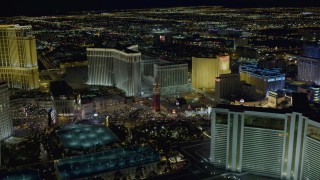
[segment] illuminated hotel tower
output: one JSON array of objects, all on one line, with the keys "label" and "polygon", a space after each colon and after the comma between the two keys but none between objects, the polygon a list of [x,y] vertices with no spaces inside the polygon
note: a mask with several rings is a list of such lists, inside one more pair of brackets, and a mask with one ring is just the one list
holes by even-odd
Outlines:
[{"label": "illuminated hotel tower", "polygon": [[159,112],[160,110],[160,85],[157,83],[153,85],[153,109],[155,112]]},{"label": "illuminated hotel tower", "polygon": [[215,83],[216,77],[218,77],[222,74],[227,74],[231,73],[230,68],[230,59],[228,55],[220,55],[215,58],[200,58],[192,57],[192,87],[196,89],[215,89]]},{"label": "illuminated hotel tower", "polygon": [[320,148],[320,121],[318,109],[308,110],[291,108],[287,109],[275,109],[219,104],[211,111],[211,137],[210,162],[217,168],[221,168],[240,173],[251,173],[271,177],[276,179],[299,180],[316,180],[320,179],[320,173],[319,168],[320,158],[319,154]]},{"label": "illuminated hotel tower", "polygon": [[320,85],[320,44],[316,43],[308,43],[304,45],[304,55],[299,57],[298,58],[298,77],[297,75],[298,80],[303,81],[315,83],[315,84]]},{"label": "illuminated hotel tower", "polygon": [[140,96],[141,90],[141,73],[140,69],[141,57],[141,53],[136,51],[133,48],[129,47],[127,48],[118,49],[102,48],[87,48],[88,70],[88,84],[95,85],[101,85],[112,86],[114,85],[120,89],[124,90],[127,96]]},{"label": "illuminated hotel tower", "polygon": [[38,68],[35,37],[32,35],[32,31],[31,26],[7,25],[0,25],[0,81],[4,81],[8,82],[9,88],[17,88],[27,90],[34,89],[39,87],[39,73]]},{"label": "illuminated hotel tower", "polygon": [[3,140],[10,137],[12,134],[13,128],[12,121],[10,113],[11,113],[10,108],[9,93],[7,85],[8,84],[4,82],[0,82],[0,140]]}]

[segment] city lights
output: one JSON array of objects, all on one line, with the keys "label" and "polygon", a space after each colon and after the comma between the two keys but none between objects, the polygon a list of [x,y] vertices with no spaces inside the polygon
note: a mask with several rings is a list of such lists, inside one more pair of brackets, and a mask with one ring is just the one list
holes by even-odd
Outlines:
[{"label": "city lights", "polygon": [[125,0],[111,1],[79,1],[74,0],[37,2],[32,0],[18,2],[13,0],[0,5],[0,179],[116,179],[267,179],[320,180],[319,166],[320,158],[320,7],[314,0],[297,1],[281,0],[215,1],[134,1]]}]

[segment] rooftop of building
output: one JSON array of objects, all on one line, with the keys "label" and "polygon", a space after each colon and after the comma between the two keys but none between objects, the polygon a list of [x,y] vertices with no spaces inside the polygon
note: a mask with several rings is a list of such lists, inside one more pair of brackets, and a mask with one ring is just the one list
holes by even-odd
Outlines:
[{"label": "rooftop of building", "polygon": [[188,64],[183,62],[173,62],[163,61],[161,62],[155,63],[156,65],[161,66],[165,66],[180,65],[184,65],[188,66]]},{"label": "rooftop of building", "polygon": [[312,41],[308,41],[308,42],[304,44],[304,47],[316,48],[320,48],[320,42]]},{"label": "rooftop of building", "polygon": [[238,73],[232,73],[228,74],[220,74],[219,77],[216,78],[224,78],[231,77],[240,76],[240,74]]},{"label": "rooftop of building", "polygon": [[72,149],[84,149],[91,148],[99,144],[100,145],[108,145],[113,143],[117,141],[118,137],[107,127],[103,126],[88,125],[76,124],[72,124],[74,125],[69,125],[65,126],[58,131],[58,135],[61,142],[64,146],[65,148]]},{"label": "rooftop of building", "polygon": [[133,45],[122,45],[110,46],[100,45],[96,45],[92,47],[89,48],[94,48],[109,49],[113,49],[124,52],[128,54],[132,54],[139,53],[141,52],[135,50],[131,47],[133,47]]},{"label": "rooftop of building", "polygon": [[247,72],[253,75],[261,77],[270,77],[281,76],[285,76],[285,74],[281,73],[280,69],[279,68],[275,68],[267,69],[266,68],[262,69],[258,68],[258,64],[256,63],[250,63],[252,64],[241,65],[240,68],[240,72]]},{"label": "rooftop of building", "polygon": [[141,62],[144,63],[149,63],[147,62],[154,63],[165,63],[169,62],[165,60],[158,57],[153,57],[142,55],[141,58]]},{"label": "rooftop of building", "polygon": [[70,67],[66,68],[65,75],[63,78],[64,81],[74,89],[80,89],[83,85],[84,84],[88,81],[88,66],[80,66],[76,67]]},{"label": "rooftop of building", "polygon": [[312,85],[308,84],[302,84],[304,85],[300,86],[301,88],[306,89],[312,89],[319,90],[320,88],[320,86],[315,84],[310,84]]},{"label": "rooftop of building", "polygon": [[28,28],[28,29],[32,27],[30,25],[24,26],[22,26],[18,24],[0,24],[0,29],[4,29],[15,28],[24,28],[22,29],[27,28]]},{"label": "rooftop of building", "polygon": [[23,170],[7,171],[9,172],[0,173],[0,179],[11,180],[25,179],[40,180],[39,173],[38,171],[31,169],[21,169]]},{"label": "rooftop of building", "polygon": [[160,161],[160,155],[148,147],[141,147],[131,146],[133,147],[128,147],[116,149],[113,149],[92,154],[88,154],[76,157],[72,157],[58,160],[56,165],[58,173],[59,179],[78,179],[106,173],[114,171],[121,169],[139,166],[146,164],[155,163]]},{"label": "rooftop of building", "polygon": [[308,60],[319,61],[320,59],[320,58],[311,57],[303,55],[301,55],[297,57],[301,58],[299,59],[303,58],[304,60]]},{"label": "rooftop of building", "polygon": [[309,106],[303,106],[305,107],[299,106],[296,107],[292,106],[288,108],[280,109],[269,108],[257,107],[238,105],[219,104],[214,108],[227,109],[228,109],[234,112],[238,112],[251,111],[259,112],[272,113],[283,114],[295,112],[300,113],[314,121],[319,122],[320,122],[320,104],[312,103],[314,104],[309,104]]},{"label": "rooftop of building", "polygon": [[145,55],[141,55],[142,60],[141,58],[142,62],[143,60],[146,61],[151,61],[160,60],[160,58],[158,57],[154,57]]},{"label": "rooftop of building", "polygon": [[219,58],[217,57],[226,57],[230,55],[222,53],[216,53],[218,54],[213,54],[209,56],[195,56],[191,58],[197,58],[199,60],[203,60],[207,59],[216,60]]},{"label": "rooftop of building", "polygon": [[46,99],[50,99],[51,95],[50,93],[38,91],[39,90],[26,91],[21,90],[14,92],[10,94],[10,99],[14,99],[27,98],[34,98],[43,99],[41,98]]},{"label": "rooftop of building", "polygon": [[19,25],[15,24],[2,24],[1,23],[0,28],[10,28],[19,27]]},{"label": "rooftop of building", "polygon": [[120,51],[122,51],[129,54],[134,53],[140,53],[138,51],[131,49],[130,50],[128,46],[117,46],[114,48]]},{"label": "rooftop of building", "polygon": [[73,96],[73,89],[64,81],[52,81],[54,82],[50,82],[50,91],[54,97],[64,96],[68,97]]},{"label": "rooftop of building", "polygon": [[228,109],[234,112],[254,111],[259,112],[273,113],[282,114],[293,112],[294,111],[290,108],[288,109],[280,109],[270,108],[254,107],[250,106],[234,105],[223,104],[219,104],[214,108],[224,109]]}]

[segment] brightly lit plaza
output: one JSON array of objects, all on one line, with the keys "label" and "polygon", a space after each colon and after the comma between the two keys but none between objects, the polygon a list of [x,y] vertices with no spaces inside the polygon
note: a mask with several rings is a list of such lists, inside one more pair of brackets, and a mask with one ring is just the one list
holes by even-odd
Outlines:
[{"label": "brightly lit plaza", "polygon": [[58,132],[60,140],[64,146],[65,148],[76,149],[85,149],[93,147],[97,145],[106,145],[114,142],[118,140],[117,136],[107,127],[103,126],[88,125],[78,124],[72,124],[74,125],[69,125],[64,127]]},{"label": "brightly lit plaza", "polygon": [[148,147],[140,147],[132,146],[134,147],[129,147],[109,150],[92,154],[82,155],[83,156],[72,157],[56,161],[55,166],[57,170],[59,179],[63,180],[66,179],[77,179],[86,177],[94,175],[100,175],[122,169],[149,164],[155,163],[160,161],[160,155]]}]

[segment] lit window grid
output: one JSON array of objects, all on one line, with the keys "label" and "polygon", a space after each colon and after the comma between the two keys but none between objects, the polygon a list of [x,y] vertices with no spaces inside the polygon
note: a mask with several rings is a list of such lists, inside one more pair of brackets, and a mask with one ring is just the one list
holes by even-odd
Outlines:
[{"label": "lit window grid", "polygon": [[39,76],[37,58],[35,37],[32,34],[32,30],[31,26],[8,25],[0,26],[0,81],[7,81],[10,88],[18,88],[26,90],[35,89],[39,87]]},{"label": "lit window grid", "polygon": [[127,53],[116,49],[100,48],[87,48],[88,64],[88,84],[95,85],[101,85],[112,86],[114,85],[120,89],[124,90],[127,96],[140,96],[141,92],[141,53]]},{"label": "lit window grid", "polygon": [[[210,160],[215,166],[238,172],[250,172],[277,178],[296,179],[319,179],[318,167],[317,165],[320,161],[320,157],[318,153],[320,149],[320,135],[316,136],[320,131],[320,123],[303,116],[302,114],[295,112],[284,114],[257,112],[233,112],[226,109],[218,109],[214,108],[212,112],[211,117],[211,128],[212,134],[211,143]],[[244,125],[245,116],[253,116],[257,118],[262,117],[274,118],[284,123],[282,129],[275,129],[248,127]],[[226,119],[227,124],[220,124],[216,123],[216,117],[217,113],[223,113],[227,114]],[[314,133],[317,138],[313,138],[308,134],[311,130],[307,130],[311,126],[318,128]]]},{"label": "lit window grid", "polygon": [[13,128],[11,116],[9,96],[9,92],[7,86],[8,85],[4,83],[0,83],[0,140],[3,140],[9,138],[12,134]]}]

